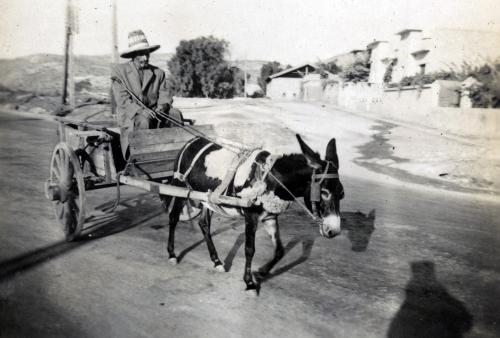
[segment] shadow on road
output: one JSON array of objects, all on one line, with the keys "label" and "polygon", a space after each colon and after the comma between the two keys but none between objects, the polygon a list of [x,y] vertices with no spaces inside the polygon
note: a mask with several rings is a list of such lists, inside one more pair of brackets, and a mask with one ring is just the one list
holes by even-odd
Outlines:
[{"label": "shadow on road", "polygon": [[243,231],[237,238],[235,242],[228,253],[224,261],[224,265],[225,269],[229,272],[230,271],[235,257],[237,252],[242,245],[244,244],[245,240],[245,234]]},{"label": "shadow on road", "polygon": [[375,209],[374,209],[367,215],[366,215],[359,211],[355,212],[341,212],[342,219],[341,228],[343,231],[347,231],[347,236],[351,243],[351,250],[357,252],[362,252],[366,250],[368,246],[371,236],[375,229],[374,225],[376,216]]},{"label": "shadow on road", "polygon": [[[342,218],[341,229],[347,232],[347,236],[352,245],[350,250],[357,252],[361,252],[367,249],[371,236],[375,229],[374,225],[375,221],[375,210],[372,210],[367,216],[361,212],[342,212]],[[254,273],[259,283],[262,283],[284,273],[305,262],[310,257],[315,239],[318,235],[309,235],[301,234],[293,237],[291,241],[285,247],[285,255],[289,253],[292,249],[300,243],[302,246],[302,252],[300,257],[286,265],[278,268],[265,275],[258,273]],[[230,252],[234,255],[238,249],[244,242],[244,234],[242,234],[233,246]]]},{"label": "shadow on road", "polygon": [[434,338],[461,337],[473,327],[473,317],[468,311],[465,305],[448,293],[445,287],[436,279],[434,262],[428,261],[411,262],[412,277],[405,289],[406,294],[406,298],[390,325],[388,333],[388,338],[396,338],[403,337],[407,338],[420,337]]},{"label": "shadow on road", "polygon": [[[62,255],[76,248],[92,242],[94,240],[124,231],[142,224],[158,216],[163,212],[159,203],[152,200],[155,195],[147,194],[143,194],[126,200],[122,202],[117,210],[112,214],[104,214],[96,217],[92,217],[86,220],[92,224],[84,230],[81,238],[73,242],[59,241],[38,249],[30,251],[7,260],[0,262],[0,282],[15,276],[16,274],[37,266],[47,261]],[[130,221],[138,218],[138,214],[146,216],[136,221]],[[104,206],[104,204],[95,208],[98,210]]]},{"label": "shadow on road", "polygon": [[[114,212],[102,214],[87,218],[86,222],[89,224],[82,233],[82,241],[104,237],[124,231],[137,226],[150,220],[160,215],[164,212],[157,196],[149,193],[145,193],[121,200],[119,206]],[[111,202],[107,202],[95,207],[95,210],[100,211],[108,209]],[[133,223],[129,221],[141,218]],[[145,215],[145,217],[139,218],[139,217]]]},{"label": "shadow on road", "polygon": [[255,275],[258,283],[261,284],[268,280],[280,275],[305,262],[310,256],[314,243],[314,237],[309,237],[305,238],[302,236],[295,236],[285,247],[285,255],[293,249],[297,245],[301,242],[302,248],[302,252],[300,257],[286,265],[276,269],[268,274],[264,275],[257,273]]},{"label": "shadow on road", "polygon": [[[177,257],[179,264],[185,256],[191,251],[202,244],[206,242],[204,238],[194,243],[188,247],[182,250]],[[231,229],[233,228],[230,226],[226,226],[228,227],[223,227],[216,230],[212,232],[211,233],[212,238],[218,235]],[[207,254],[208,256],[208,251]]]}]

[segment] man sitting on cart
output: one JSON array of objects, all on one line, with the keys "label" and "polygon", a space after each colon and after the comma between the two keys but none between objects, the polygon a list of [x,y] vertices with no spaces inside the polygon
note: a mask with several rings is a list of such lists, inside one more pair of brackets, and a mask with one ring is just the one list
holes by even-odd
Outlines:
[{"label": "man sitting on cart", "polygon": [[170,122],[164,117],[169,114],[173,117],[182,121],[182,117],[179,112],[171,107],[173,100],[167,88],[165,72],[149,63],[149,54],[160,48],[160,45],[149,45],[145,35],[141,30],[135,30],[128,34],[129,48],[119,55],[123,58],[130,58],[130,62],[113,65],[111,73],[113,99],[116,105],[116,117],[118,125],[121,129],[121,146],[124,157],[129,158],[129,134],[135,130],[142,129],[164,128],[170,126]]}]

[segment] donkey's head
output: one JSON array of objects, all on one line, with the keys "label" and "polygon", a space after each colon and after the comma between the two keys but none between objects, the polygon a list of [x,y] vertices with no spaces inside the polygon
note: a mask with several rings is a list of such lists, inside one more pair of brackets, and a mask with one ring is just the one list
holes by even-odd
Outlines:
[{"label": "donkey's head", "polygon": [[315,152],[297,135],[297,138],[303,154],[312,170],[311,182],[307,187],[304,196],[304,200],[308,208],[314,215],[320,219],[319,230],[322,235],[326,237],[331,238],[339,234],[341,230],[340,205],[340,201],[344,196],[344,190],[338,174],[339,164],[336,147],[336,143],[335,139],[331,139],[327,146],[325,160],[321,159],[319,154]]}]

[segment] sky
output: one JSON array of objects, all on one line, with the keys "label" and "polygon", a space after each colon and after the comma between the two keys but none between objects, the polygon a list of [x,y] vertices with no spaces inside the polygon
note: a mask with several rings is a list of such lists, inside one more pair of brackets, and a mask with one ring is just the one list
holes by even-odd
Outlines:
[{"label": "sky", "polygon": [[[126,50],[128,31],[142,28],[151,44],[160,44],[162,53],[173,53],[180,40],[212,35],[230,42],[228,59],[273,60],[293,65],[305,62],[313,62],[355,49],[362,49],[373,40],[391,40],[398,31],[407,28],[429,29],[440,28],[456,28],[500,32],[500,0],[416,0],[412,1],[400,0],[211,0],[117,0],[119,51]],[[0,0],[0,59],[39,53],[62,54],[64,45],[65,6],[67,0]],[[75,37],[74,53],[94,55],[111,53],[111,0],[73,0],[78,9],[78,33]]]}]

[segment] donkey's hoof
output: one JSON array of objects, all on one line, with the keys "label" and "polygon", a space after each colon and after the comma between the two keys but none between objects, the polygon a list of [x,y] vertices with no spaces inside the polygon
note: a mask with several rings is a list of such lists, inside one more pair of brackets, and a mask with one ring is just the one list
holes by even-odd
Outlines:
[{"label": "donkey's hoof", "polygon": [[178,264],[178,260],[177,257],[170,257],[168,260],[170,264],[175,266],[176,265]]},{"label": "donkey's hoof", "polygon": [[251,283],[253,284],[247,284],[247,288],[245,290],[245,294],[252,297],[257,297],[259,294],[259,289],[258,285]]},{"label": "donkey's hoof", "polygon": [[251,298],[255,298],[259,296],[259,293],[257,289],[246,289],[245,291],[245,295],[251,297]]},{"label": "donkey's hoof", "polygon": [[215,267],[214,267],[216,271],[221,272],[226,272],[225,268],[223,264],[217,264],[219,265],[215,265]]}]

